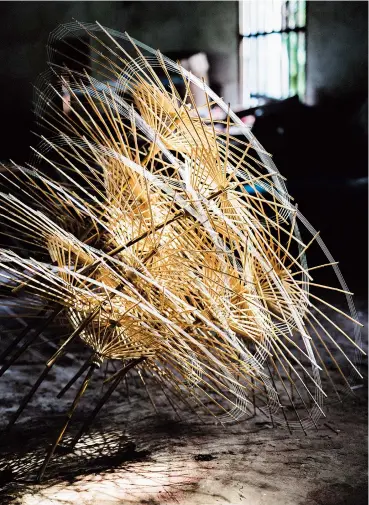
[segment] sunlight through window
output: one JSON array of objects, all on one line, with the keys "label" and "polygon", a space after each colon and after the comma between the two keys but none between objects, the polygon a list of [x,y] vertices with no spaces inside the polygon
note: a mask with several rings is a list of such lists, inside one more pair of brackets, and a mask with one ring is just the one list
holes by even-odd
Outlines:
[{"label": "sunlight through window", "polygon": [[270,99],[282,99],[292,96],[297,95],[303,100],[305,96],[306,40],[306,0],[245,0],[240,2],[240,33],[241,79],[242,101],[245,106],[256,106]]}]

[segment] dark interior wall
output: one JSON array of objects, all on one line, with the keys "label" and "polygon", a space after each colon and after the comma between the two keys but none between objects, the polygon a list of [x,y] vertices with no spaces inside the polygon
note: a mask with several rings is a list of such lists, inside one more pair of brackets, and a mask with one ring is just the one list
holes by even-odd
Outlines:
[{"label": "dark interior wall", "polygon": [[32,85],[39,74],[45,69],[46,59],[46,45],[49,33],[60,24],[74,19],[90,22],[97,20],[102,24],[120,31],[126,31],[132,36],[164,52],[204,51],[208,54],[211,64],[211,78],[220,84],[220,91],[225,100],[235,103],[238,98],[237,70],[238,66],[237,38],[238,14],[238,2],[234,1],[146,2],[137,1],[101,2],[67,2],[54,1],[50,2],[0,2],[0,91],[3,129],[0,145],[0,160],[11,158],[18,160],[25,157],[20,146],[28,146],[32,141],[29,132],[32,125]]},{"label": "dark interior wall", "polygon": [[[74,18],[91,22],[97,20],[106,25],[121,31],[127,30],[132,36],[166,53],[204,50],[210,58],[212,83],[219,83],[221,95],[232,104],[238,103],[238,1],[192,1],[188,2],[172,1],[143,2],[139,1],[99,2],[80,1],[76,2],[53,1],[49,2],[0,2],[0,89],[3,130],[0,146],[0,159],[23,157],[19,147],[30,143],[32,84],[39,73],[45,68],[47,35],[59,24]],[[326,98],[338,99],[348,97],[363,102],[367,94],[367,18],[368,4],[364,1],[309,1],[307,17],[307,102],[311,104],[322,102]],[[358,121],[366,122],[365,106]]]},{"label": "dark interior wall", "polygon": [[159,48],[164,53],[205,51],[208,57],[211,67],[211,79],[220,85],[220,92],[227,102],[238,103],[238,1],[188,1],[134,2],[116,2],[116,15],[119,22],[119,30],[126,30],[133,36],[155,48]]},{"label": "dark interior wall", "polygon": [[364,1],[309,1],[308,5],[307,20],[307,102],[311,104],[318,103],[326,98],[334,99],[356,95],[367,96],[368,78],[368,3]]},{"label": "dark interior wall", "polygon": [[[1,110],[3,122],[7,127],[2,129],[0,144],[0,160],[11,158],[17,161],[24,161],[28,155],[28,146],[35,143],[30,133],[33,119],[32,104],[33,84],[38,76],[46,67],[46,46],[49,33],[60,23],[71,21],[73,18],[90,21],[94,18],[93,14],[94,2],[53,2],[0,2],[0,76]],[[112,21],[110,13],[109,2],[104,10],[102,22],[107,23]]]}]

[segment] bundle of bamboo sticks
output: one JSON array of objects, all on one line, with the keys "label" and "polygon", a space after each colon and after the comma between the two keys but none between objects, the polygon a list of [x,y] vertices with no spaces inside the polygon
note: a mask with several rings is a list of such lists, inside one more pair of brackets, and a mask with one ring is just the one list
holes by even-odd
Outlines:
[{"label": "bundle of bamboo sticks", "polygon": [[[325,354],[346,384],[350,385],[336,352],[360,375],[353,356],[339,344],[325,323],[345,337],[352,348],[361,353],[360,330],[351,297],[336,264],[318,235],[293,204],[282,179],[271,158],[230,108],[201,81],[174,62],[136,40],[98,24],[72,23],[58,27],[49,40],[49,69],[37,82],[35,110],[43,134],[28,166],[8,165],[0,173],[4,185],[13,191],[0,193],[2,233],[17,240],[17,246],[0,249],[0,282],[5,291],[3,303],[13,303],[8,293],[17,294],[17,304],[39,306],[41,322],[30,334],[22,332],[3,353],[1,376],[54,319],[64,314],[71,332],[51,359],[9,423],[13,425],[50,370],[74,340],[80,338],[94,353],[65,390],[88,370],[64,423],[39,472],[41,478],[95,369],[105,360],[122,360],[121,370],[111,378],[111,385],[75,439],[74,444],[123,377],[132,367],[151,375],[160,386],[165,385],[194,408],[223,422],[262,413],[274,424],[284,423],[288,428],[313,426],[323,413],[323,374],[335,385],[324,359]],[[350,314],[334,309],[354,325],[351,337],[325,314],[324,305],[335,308],[313,293],[312,288],[329,288],[347,297]],[[332,266],[341,286],[331,287],[312,282],[312,269]],[[306,258],[309,246],[320,245],[329,260],[309,269]],[[204,91],[206,99],[201,115],[194,99],[193,85]],[[226,120],[213,121],[212,108],[215,103],[224,110]],[[75,66],[79,53],[88,54],[91,65]],[[234,139],[230,132],[235,125],[244,132],[245,140]],[[300,234],[299,223],[313,236],[307,240]]]}]

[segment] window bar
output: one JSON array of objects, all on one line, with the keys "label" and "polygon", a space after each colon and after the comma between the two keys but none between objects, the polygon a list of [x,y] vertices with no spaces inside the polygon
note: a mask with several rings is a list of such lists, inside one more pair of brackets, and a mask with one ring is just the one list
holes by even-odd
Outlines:
[{"label": "window bar", "polygon": [[268,95],[268,71],[270,63],[269,54],[269,46],[268,42],[269,40],[269,36],[267,36],[262,38],[263,44],[262,42],[263,48],[263,57],[267,64],[265,65],[263,71],[262,69],[262,73],[263,85],[262,94],[267,95]]},{"label": "window bar", "polygon": [[286,24],[287,17],[288,5],[288,1],[281,4],[281,30],[285,31],[284,30],[288,29],[287,22]]},{"label": "window bar", "polygon": [[281,98],[284,98],[286,95],[286,77],[287,73],[286,66],[286,34],[281,34],[281,59],[280,63],[281,79],[282,84],[281,87]]},{"label": "window bar", "polygon": [[285,41],[286,36],[285,34],[281,34],[281,52],[280,67],[280,71],[281,91],[281,98],[284,97],[285,93],[285,55],[286,39]]},{"label": "window bar", "polygon": [[[291,86],[291,47],[290,34],[288,31],[286,35],[287,45],[287,51],[288,73],[288,87],[287,96],[290,96]],[[288,0],[284,3],[283,16],[283,26],[286,30],[290,28],[288,27],[289,7],[289,2]]]},{"label": "window bar", "polygon": [[300,99],[301,97],[301,46],[301,40],[300,33],[297,33],[296,36],[296,94],[297,94]]},{"label": "window bar", "polygon": [[298,84],[299,96],[301,100],[304,100],[306,91],[305,76],[305,42],[306,44],[305,37],[305,33],[301,32],[298,34],[299,42],[299,51],[298,55],[299,73],[299,80]]}]

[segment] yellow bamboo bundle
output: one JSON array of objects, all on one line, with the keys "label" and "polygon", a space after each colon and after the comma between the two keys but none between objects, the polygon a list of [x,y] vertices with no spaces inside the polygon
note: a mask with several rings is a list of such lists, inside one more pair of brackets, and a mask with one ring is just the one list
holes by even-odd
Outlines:
[{"label": "yellow bamboo bundle", "polygon": [[[6,235],[15,236],[23,245],[22,253],[7,248],[0,251],[1,269],[0,284],[15,291],[25,290],[55,315],[65,313],[72,331],[46,366],[45,375],[76,337],[93,350],[92,369],[105,360],[122,360],[122,370],[110,380],[118,382],[131,367],[143,370],[223,423],[252,415],[256,410],[272,418],[273,423],[309,428],[323,413],[323,387],[320,373],[329,374],[320,350],[329,340],[359,375],[354,362],[320,321],[319,313],[361,353],[359,325],[349,292],[329,252],[327,263],[313,268],[333,266],[341,286],[334,289],[348,298],[351,315],[335,309],[355,326],[351,337],[324,313],[324,300],[310,292],[311,286],[329,288],[314,282],[306,258],[310,244],[325,245],[292,203],[282,178],[270,158],[230,108],[201,81],[174,62],[128,36],[95,24],[70,23],[56,30],[50,38],[50,68],[37,85],[36,114],[46,130],[29,166],[5,166],[0,175],[20,196],[0,193],[0,207]],[[68,52],[71,36],[83,42],[92,64],[76,71]],[[195,85],[205,92],[206,101],[201,108],[196,104],[190,87]],[[226,120],[213,121],[212,108],[214,103],[223,109]],[[62,438],[71,415],[49,452],[39,476]],[[312,240],[303,240],[297,223],[302,223],[312,234]],[[245,141],[235,140],[230,132],[236,126],[245,134]],[[285,400],[290,402],[293,415],[277,412]],[[72,407],[73,412],[90,378],[88,373]],[[343,379],[348,382],[337,359],[328,351]],[[294,405],[293,397],[299,396],[305,416]],[[17,418],[29,399],[29,394],[13,421]],[[63,56],[63,65],[55,63],[57,57]]]}]

